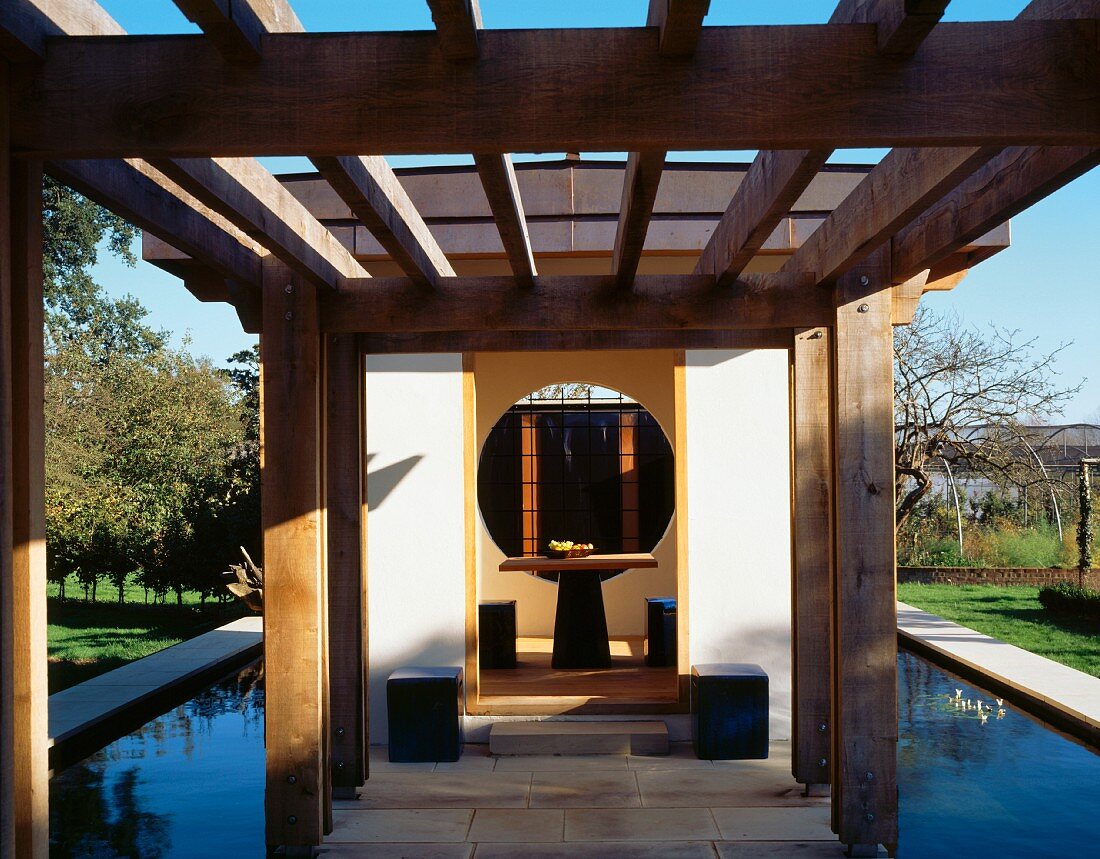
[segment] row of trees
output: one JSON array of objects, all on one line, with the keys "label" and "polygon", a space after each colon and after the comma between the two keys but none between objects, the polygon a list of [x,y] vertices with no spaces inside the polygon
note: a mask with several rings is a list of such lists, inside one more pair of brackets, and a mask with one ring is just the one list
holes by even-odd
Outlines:
[{"label": "row of trees", "polygon": [[257,354],[250,350],[233,355],[228,372],[169,344],[169,333],[152,328],[146,320],[147,312],[135,298],[112,299],[88,274],[103,247],[131,264],[134,228],[64,186],[48,181],[44,187],[46,330],[45,401],[46,437],[46,503],[49,576],[62,586],[72,576],[93,600],[100,582],[110,581],[124,600],[126,582],[136,581],[157,599],[173,592],[180,603],[186,590],[208,596],[220,591],[220,573],[241,543],[255,550],[259,531]]}]

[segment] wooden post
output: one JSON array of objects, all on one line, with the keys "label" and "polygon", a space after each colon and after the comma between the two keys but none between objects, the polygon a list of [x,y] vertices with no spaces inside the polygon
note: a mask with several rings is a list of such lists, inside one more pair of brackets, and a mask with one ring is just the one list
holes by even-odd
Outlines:
[{"label": "wooden post", "polygon": [[333,796],[349,800],[367,778],[365,595],[365,518],[362,514],[362,447],[364,368],[355,335],[329,335],[326,345],[326,434],[325,447],[330,696],[331,768]]},{"label": "wooden post", "polygon": [[897,786],[896,777],[897,709],[893,384],[890,274],[886,246],[837,282],[834,372],[836,535],[835,631],[836,645],[834,716],[833,815],[838,837],[849,847],[849,856],[874,856],[880,843],[892,851],[897,841]]},{"label": "wooden post", "polygon": [[10,119],[9,110],[8,65],[0,61],[0,857],[7,859],[15,856],[15,825],[17,801],[15,788],[16,750],[14,739],[15,710],[13,685],[15,677],[14,656],[16,640],[14,636],[14,585],[12,544],[13,502],[11,412],[12,405],[11,338],[11,198],[9,144]]},{"label": "wooden post", "polygon": [[46,570],[44,506],[43,347],[41,163],[11,160],[8,147],[7,66],[0,67],[0,483],[0,637],[0,831],[0,856],[43,857],[48,855],[48,741],[46,635]]},{"label": "wooden post", "polygon": [[832,357],[830,328],[796,330],[793,343],[792,427],[794,500],[793,555],[794,578],[793,680],[793,744],[792,771],[795,779],[806,786],[806,795],[825,795],[830,784],[832,665],[832,600],[834,547],[832,431],[830,374]]},{"label": "wooden post", "polygon": [[326,814],[323,748],[325,633],[321,459],[320,344],[315,286],[282,264],[268,257],[263,270],[263,332],[261,341],[263,397],[262,452],[262,507],[264,534],[266,725],[266,836],[268,845],[305,855],[322,840]]}]

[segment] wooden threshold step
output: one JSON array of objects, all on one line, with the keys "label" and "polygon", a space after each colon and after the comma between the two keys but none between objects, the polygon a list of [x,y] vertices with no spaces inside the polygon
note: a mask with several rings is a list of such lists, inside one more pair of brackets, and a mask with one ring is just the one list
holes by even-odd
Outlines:
[{"label": "wooden threshold step", "polygon": [[490,753],[496,755],[598,755],[602,754],[669,755],[669,739],[666,723],[659,721],[531,721],[527,722],[497,722],[490,729]]}]

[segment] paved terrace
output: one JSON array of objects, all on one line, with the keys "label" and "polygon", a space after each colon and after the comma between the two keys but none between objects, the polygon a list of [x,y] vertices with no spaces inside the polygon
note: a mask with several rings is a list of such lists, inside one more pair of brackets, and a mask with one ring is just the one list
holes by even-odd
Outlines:
[{"label": "paved terrace", "polygon": [[985,688],[1012,696],[1033,713],[1082,739],[1094,748],[1100,748],[1100,679],[959,625],[914,607],[898,602],[898,636],[905,646],[930,656],[936,661],[971,676]]},{"label": "paved terrace", "polygon": [[385,748],[371,748],[371,775],[358,800],[334,802],[334,830],[323,846],[325,856],[420,859],[477,859],[593,857],[624,859],[708,859],[759,856],[840,857],[844,851],[829,828],[829,799],[803,798],[791,775],[790,743],[772,743],[769,760],[715,762],[695,760],[690,744],[674,744],[670,757],[605,756],[490,756],[486,746],[467,746],[458,763],[390,764]]}]

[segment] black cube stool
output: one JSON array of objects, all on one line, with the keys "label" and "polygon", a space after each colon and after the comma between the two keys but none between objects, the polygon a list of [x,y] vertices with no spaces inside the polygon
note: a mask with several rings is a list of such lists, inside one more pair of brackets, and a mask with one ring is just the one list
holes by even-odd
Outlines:
[{"label": "black cube stool", "polygon": [[677,651],[677,623],[676,612],[677,604],[675,598],[646,598],[645,664],[650,667],[667,667],[676,665]]},{"label": "black cube stool", "polygon": [[461,731],[460,726],[463,692],[462,668],[454,667],[409,667],[395,670],[387,680],[387,702],[389,737],[389,761],[394,762],[416,762],[457,761],[460,756]]},{"label": "black cube stool", "polygon": [[699,759],[711,760],[764,759],[768,757],[769,683],[767,675],[758,664],[712,663],[693,666],[691,680],[695,752]]},{"label": "black cube stool", "polygon": [[517,664],[516,647],[517,630],[516,619],[516,601],[488,601],[479,603],[479,666],[483,669],[515,669]]}]

